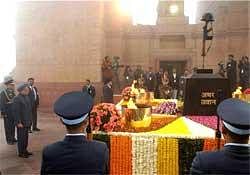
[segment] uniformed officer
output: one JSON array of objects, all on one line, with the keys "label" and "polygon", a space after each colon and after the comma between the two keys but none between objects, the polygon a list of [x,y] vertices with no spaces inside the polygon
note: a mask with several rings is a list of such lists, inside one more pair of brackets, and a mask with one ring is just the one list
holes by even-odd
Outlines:
[{"label": "uniformed officer", "polygon": [[87,79],[85,84],[82,89],[82,92],[86,92],[91,96],[93,97],[91,98],[95,98],[96,92],[95,87],[92,85],[90,80],[88,79]]},{"label": "uniformed officer", "polygon": [[250,167],[249,169],[250,161],[250,147],[249,143],[250,125],[250,104],[242,101],[238,99],[227,99],[220,103],[217,109],[218,116],[221,117],[223,125],[222,132],[226,143],[223,149],[218,151],[212,152],[198,152],[192,163],[191,174],[236,174],[250,174]]},{"label": "uniformed officer", "polygon": [[93,105],[93,99],[88,93],[76,92],[70,92],[63,95],[57,99],[54,105],[54,112],[59,116],[61,121],[66,127],[67,133],[63,141],[60,141],[50,145],[46,146],[43,151],[42,158],[41,174],[106,174],[108,173],[109,152],[105,143],[100,142],[96,141],[88,141],[86,138],[85,131],[89,121],[88,117]]},{"label": "uniformed officer", "polygon": [[27,150],[28,144],[28,131],[32,123],[32,108],[31,104],[30,99],[28,96],[29,92],[28,84],[26,83],[19,83],[17,86],[17,91],[20,93],[14,98],[13,107],[13,111],[15,114],[15,123],[17,128],[18,150],[19,157],[26,158],[27,158],[33,154]]},{"label": "uniformed officer", "polygon": [[15,138],[15,130],[14,117],[12,111],[13,103],[13,99],[15,96],[15,87],[13,78],[9,76],[8,76],[4,78],[4,83],[6,87],[1,93],[0,96],[0,106],[1,114],[3,117],[4,121],[4,125],[6,140],[7,144],[12,145],[17,141]]}]

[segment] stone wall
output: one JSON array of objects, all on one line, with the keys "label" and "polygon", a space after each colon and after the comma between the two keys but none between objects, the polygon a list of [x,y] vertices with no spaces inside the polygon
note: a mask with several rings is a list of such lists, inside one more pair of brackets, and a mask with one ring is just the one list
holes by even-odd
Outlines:
[{"label": "stone wall", "polygon": [[[192,25],[188,25],[188,18],[183,15],[183,11],[175,16],[166,16],[162,15],[156,26],[133,26],[131,17],[121,14],[117,8],[116,0],[110,1],[83,1],[25,2],[19,2],[18,7],[17,30],[16,34],[17,44],[17,65],[15,71],[15,77],[17,81],[22,81],[31,76],[35,78],[41,95],[41,107],[47,108],[52,106],[53,102],[58,96],[64,92],[72,90],[80,90],[82,85],[86,78],[90,78],[97,87],[97,103],[102,96],[101,69],[101,65],[102,59],[105,55],[121,57],[121,64],[131,65],[134,69],[137,64],[141,64],[146,70],[151,65],[156,71],[159,67],[159,61],[175,61],[173,60],[187,61],[187,68],[198,67],[202,66],[201,48],[202,38],[202,29],[203,23],[199,22],[200,16],[206,12],[213,13],[216,21],[214,23],[214,31],[215,35],[211,49],[205,60],[206,67],[216,69],[218,61],[226,61],[227,54],[234,54],[237,59],[244,55],[250,55],[250,29],[249,25],[250,15],[250,3],[246,1],[203,1],[198,4],[197,19],[198,24]],[[122,76],[123,69],[119,72]]]},{"label": "stone wall", "polygon": [[101,71],[100,67],[105,49],[105,39],[103,27],[103,3],[98,1],[66,2],[48,2],[19,2],[17,16],[17,29],[16,33],[17,39],[17,65],[15,71],[15,79],[18,81],[24,81],[31,76],[35,78],[41,95],[41,106],[44,107],[52,106],[53,101],[61,94],[66,91],[80,89],[84,81],[88,78],[98,85],[101,80]]}]

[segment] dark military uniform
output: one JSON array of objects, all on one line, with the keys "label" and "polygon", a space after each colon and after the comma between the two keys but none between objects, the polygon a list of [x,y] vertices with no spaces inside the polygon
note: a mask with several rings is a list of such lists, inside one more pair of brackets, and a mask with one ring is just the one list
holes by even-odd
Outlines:
[{"label": "dark military uniform", "polygon": [[106,103],[113,103],[114,102],[113,97],[113,88],[107,84],[106,83],[103,87],[103,102]]},{"label": "dark military uniform", "polygon": [[8,144],[12,144],[16,141],[15,136],[15,130],[14,117],[12,112],[13,102],[13,98],[15,97],[15,93],[13,89],[7,88],[3,90],[0,95],[0,106],[1,114],[4,118],[4,125],[5,131],[6,141]]},{"label": "dark military uniform", "polygon": [[[41,175],[52,174],[108,174],[109,151],[106,144],[102,142],[95,141],[91,141],[87,140],[84,133],[76,133],[74,134],[67,134],[64,140],[55,143],[47,146],[44,148],[42,156]],[[63,123],[67,126],[71,126],[78,125],[87,120],[93,105],[93,99],[88,93],[76,92],[69,92],[60,97],[54,104],[54,111],[61,119]]]},{"label": "dark military uniform", "polygon": [[227,72],[227,76],[229,80],[231,89],[231,93],[232,92],[236,89],[237,79],[237,62],[235,60],[231,59],[227,64],[226,68]]},{"label": "dark military uniform", "polygon": [[17,126],[17,131],[18,147],[18,151],[19,155],[25,154],[27,153],[28,139],[28,132],[30,127],[32,123],[32,107],[29,96],[19,94],[14,98],[13,109],[13,110],[15,114],[15,123],[16,125],[20,123],[24,126],[22,128],[18,128]]},{"label": "dark military uniform", "polygon": [[95,87],[92,85],[88,85],[90,86],[85,85],[84,87],[83,85],[82,92],[86,92],[91,96],[93,97],[91,98],[94,98],[96,94]]},{"label": "dark military uniform", "polygon": [[[205,151],[207,152],[198,152],[195,157],[192,164],[191,170],[191,174],[212,174],[235,175],[250,174],[250,167],[249,169],[250,161],[250,146],[245,140],[243,143],[237,143],[241,141],[234,142],[226,143],[223,149],[217,151],[211,152]],[[227,99],[220,103],[217,109],[217,113],[219,117],[221,117],[224,129],[226,129],[237,136],[239,140],[242,140],[242,137],[249,138],[250,130],[250,104],[237,99]],[[226,142],[232,141],[226,138]],[[227,136],[230,137],[230,135]]]}]

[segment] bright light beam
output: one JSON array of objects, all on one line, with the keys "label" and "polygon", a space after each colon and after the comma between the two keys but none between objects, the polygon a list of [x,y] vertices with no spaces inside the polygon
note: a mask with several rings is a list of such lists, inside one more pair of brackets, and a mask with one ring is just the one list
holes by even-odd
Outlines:
[{"label": "bright light beam", "polygon": [[0,27],[0,82],[2,82],[4,76],[9,75],[11,71],[12,71],[16,64],[16,42],[14,36],[15,38],[16,28],[16,2],[14,1],[1,0],[0,3],[0,22],[1,20]]}]

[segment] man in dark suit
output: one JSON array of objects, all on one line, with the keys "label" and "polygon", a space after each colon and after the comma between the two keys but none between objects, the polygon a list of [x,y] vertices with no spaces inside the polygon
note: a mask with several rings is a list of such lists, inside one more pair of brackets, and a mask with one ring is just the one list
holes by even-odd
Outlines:
[{"label": "man in dark suit", "polygon": [[225,139],[226,143],[223,149],[213,152],[198,152],[192,163],[191,174],[224,174],[228,175],[230,174],[235,175],[246,174],[250,174],[250,167],[249,169],[250,161],[250,146],[249,142],[250,126],[250,104],[237,99],[227,99],[220,103],[217,109],[217,113],[222,120],[223,125],[222,132]]},{"label": "man in dark suit", "polygon": [[63,95],[55,102],[54,107],[54,111],[60,118],[62,123],[65,125],[67,132],[66,136],[63,141],[60,141],[50,145],[46,146],[43,151],[42,158],[41,175],[50,174],[107,174],[108,172],[109,152],[106,144],[101,142],[95,141],[91,141],[86,139],[85,131],[88,125],[89,118],[88,117],[93,105],[93,99],[88,93],[76,92],[70,92]]},{"label": "man in dark suit", "polygon": [[[35,82],[34,78],[28,78],[29,89],[30,89],[29,95],[32,105],[32,130],[35,131],[40,131],[40,130],[37,126],[37,109],[39,105],[39,97],[38,90],[34,85],[34,80]],[[30,132],[32,132],[31,130],[30,128]]]},{"label": "man in dark suit", "polygon": [[28,96],[29,92],[28,84],[26,83],[19,83],[17,86],[17,91],[20,93],[14,98],[13,103],[13,112],[15,115],[15,124],[17,128],[17,136],[18,144],[17,142],[18,147],[18,151],[19,157],[26,158],[27,158],[32,155],[32,153],[27,151],[28,143],[28,131],[31,125],[32,121],[32,108],[31,104],[30,99]]},{"label": "man in dark suit", "polygon": [[156,77],[154,71],[153,73],[152,67],[149,67],[149,71],[147,73],[145,77],[146,79],[146,87],[148,91],[153,92],[155,91]]},{"label": "man in dark suit", "polygon": [[95,88],[91,83],[89,79],[88,80],[87,78],[86,83],[83,87],[82,90],[83,92],[87,92],[91,97],[92,95],[92,98],[94,98],[96,94]]},{"label": "man in dark suit", "polygon": [[3,117],[4,123],[5,135],[7,144],[12,145],[17,141],[15,138],[15,131],[14,116],[12,112],[13,104],[13,99],[15,96],[15,86],[13,78],[9,76],[6,76],[4,79],[5,88],[3,90],[0,94],[0,106],[1,116]]},{"label": "man in dark suit", "polygon": [[170,76],[170,83],[172,90],[172,99],[176,99],[178,94],[179,86],[179,75],[177,75],[177,72],[175,68],[174,67]]},{"label": "man in dark suit", "polygon": [[231,92],[235,91],[236,90],[237,78],[237,63],[234,59],[234,55],[231,54],[227,57],[229,57],[228,60],[226,68],[227,74],[227,76],[229,80],[231,88]]},{"label": "man in dark suit", "polygon": [[113,92],[112,81],[110,80],[111,81],[107,81],[103,87],[103,102],[106,103],[111,103],[115,102],[113,100]]}]

